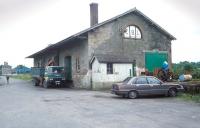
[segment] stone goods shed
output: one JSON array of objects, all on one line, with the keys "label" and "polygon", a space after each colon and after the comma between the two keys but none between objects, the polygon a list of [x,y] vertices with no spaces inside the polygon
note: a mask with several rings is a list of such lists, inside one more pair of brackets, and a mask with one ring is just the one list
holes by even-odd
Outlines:
[{"label": "stone goods shed", "polygon": [[135,75],[139,75],[146,70],[152,72],[155,67],[160,65],[161,61],[162,62],[167,60],[171,68],[171,41],[176,39],[175,37],[169,33],[141,12],[138,9],[134,8],[124,13],[114,17],[101,23],[98,23],[98,4],[92,3],[90,6],[90,15],[91,24],[90,28],[89,28],[71,36],[59,42],[49,46],[40,51],[39,51],[27,57],[30,58],[34,58],[34,66],[45,66],[49,60],[54,60],[56,65],[64,66],[66,71],[66,79],[72,81],[75,87],[86,88],[90,88],[95,89],[105,87],[109,87],[112,82],[120,81],[129,76]]}]

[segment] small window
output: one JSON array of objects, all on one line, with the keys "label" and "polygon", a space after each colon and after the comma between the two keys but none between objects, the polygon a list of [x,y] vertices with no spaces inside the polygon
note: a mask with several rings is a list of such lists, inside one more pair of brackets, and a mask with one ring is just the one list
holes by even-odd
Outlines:
[{"label": "small window", "polygon": [[113,64],[111,63],[107,63],[107,74],[113,74]]},{"label": "small window", "polygon": [[37,67],[41,67],[42,65],[41,66],[42,62],[41,64],[42,61],[40,60],[38,61],[37,62]]},{"label": "small window", "polygon": [[38,61],[37,63],[37,67],[40,67],[40,63]]},{"label": "small window", "polygon": [[137,26],[131,25],[129,26],[125,29],[124,36],[126,38],[140,39],[142,38],[142,35],[140,30]]},{"label": "small window", "polygon": [[76,72],[80,72],[80,58],[78,56],[76,59]]},{"label": "small window", "polygon": [[145,77],[140,77],[142,78],[138,78],[136,82],[136,84],[147,84],[147,81]]}]

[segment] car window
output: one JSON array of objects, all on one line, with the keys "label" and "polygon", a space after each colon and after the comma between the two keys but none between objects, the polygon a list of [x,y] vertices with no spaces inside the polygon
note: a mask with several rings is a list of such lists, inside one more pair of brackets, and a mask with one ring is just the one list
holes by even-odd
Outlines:
[{"label": "car window", "polygon": [[147,78],[149,84],[160,84],[160,81],[157,79],[152,77],[148,77],[150,78]]},{"label": "car window", "polygon": [[136,82],[136,84],[147,84],[147,81],[145,77],[140,77],[142,78],[138,78]]},{"label": "car window", "polygon": [[123,83],[128,83],[132,77],[127,77],[124,81],[123,79]]},{"label": "car window", "polygon": [[137,78],[136,77],[132,77],[127,83],[128,84],[135,84],[135,82]]}]

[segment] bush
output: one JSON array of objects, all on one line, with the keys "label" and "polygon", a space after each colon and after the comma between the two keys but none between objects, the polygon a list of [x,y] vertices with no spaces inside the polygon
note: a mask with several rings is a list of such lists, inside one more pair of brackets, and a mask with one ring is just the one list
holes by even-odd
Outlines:
[{"label": "bush", "polygon": [[200,62],[190,62],[184,61],[186,62],[181,62],[176,64],[175,62],[172,67],[173,67],[173,77],[174,79],[178,79],[178,77],[182,74],[191,74],[194,80],[195,79],[200,79]]},{"label": "bush", "polygon": [[31,80],[32,78],[33,77],[29,74],[18,74],[14,76],[11,77],[15,79],[27,80]]},{"label": "bush", "polygon": [[200,69],[197,69],[192,72],[192,77],[195,79],[200,79]]},{"label": "bush", "polygon": [[191,73],[193,70],[193,66],[191,64],[187,64],[185,65],[184,66],[184,72],[187,74],[191,74]]}]

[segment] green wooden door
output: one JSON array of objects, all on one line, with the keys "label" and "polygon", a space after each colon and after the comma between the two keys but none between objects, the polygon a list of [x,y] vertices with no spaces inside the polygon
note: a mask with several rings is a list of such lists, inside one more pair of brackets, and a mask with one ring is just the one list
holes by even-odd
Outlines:
[{"label": "green wooden door", "polygon": [[148,69],[149,72],[153,72],[156,68],[161,68],[164,61],[167,61],[168,63],[168,56],[167,52],[161,52],[155,51],[157,52],[145,52],[145,68]]},{"label": "green wooden door", "polygon": [[132,76],[136,76],[136,70],[135,72],[136,66],[136,61],[134,61],[132,65]]},{"label": "green wooden door", "polygon": [[71,56],[66,56],[65,59],[65,70],[66,76],[66,80],[72,80],[72,67],[71,60]]}]

